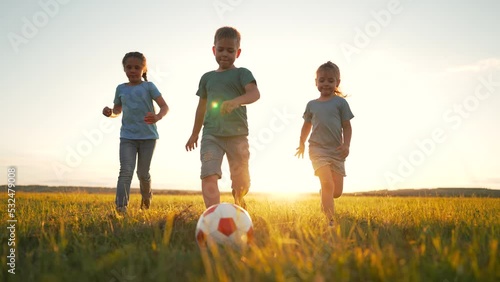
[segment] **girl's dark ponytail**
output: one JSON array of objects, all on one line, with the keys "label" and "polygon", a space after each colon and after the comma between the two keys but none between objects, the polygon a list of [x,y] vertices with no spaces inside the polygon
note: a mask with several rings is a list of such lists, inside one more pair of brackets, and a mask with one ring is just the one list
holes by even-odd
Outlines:
[{"label": "girl's dark ponytail", "polygon": [[142,77],[145,81],[149,81],[147,79],[147,65],[145,56],[142,53],[138,52],[128,52],[130,53],[126,53],[122,60],[122,65],[124,66],[127,59],[131,57],[134,57],[139,59],[142,61],[145,68]]}]

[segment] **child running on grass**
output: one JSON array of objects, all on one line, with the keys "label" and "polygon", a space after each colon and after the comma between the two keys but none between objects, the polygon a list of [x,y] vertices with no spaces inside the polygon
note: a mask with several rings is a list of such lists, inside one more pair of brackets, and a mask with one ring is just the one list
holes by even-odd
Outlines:
[{"label": "child running on grass", "polygon": [[[147,80],[147,70],[146,59],[142,53],[136,52],[129,52],[123,57],[122,64],[129,82],[118,85],[116,89],[113,109],[106,106],[102,113],[107,117],[117,117],[123,111],[122,124],[120,134],[120,148],[119,152],[120,162],[120,170],[117,185],[115,204],[118,212],[125,213],[128,206],[131,183],[137,160],[137,175],[139,179],[142,198],[141,203],[141,209],[149,209],[153,195],[151,187],[150,165],[156,141],[159,137],[155,123],[163,118],[167,113],[169,108],[155,85]],[[154,100],[161,109],[156,115],[153,102]]]},{"label": "child running on grass", "polygon": [[232,183],[232,193],[236,204],[245,208],[244,196],[248,193],[250,185],[249,166],[248,168],[249,156],[248,129],[246,105],[256,101],[261,97],[256,81],[251,72],[247,68],[236,67],[234,63],[241,53],[240,44],[241,34],[233,27],[222,27],[217,30],[214,39],[213,54],[218,65],[217,69],[206,73],[201,77],[196,95],[199,96],[192,133],[185,146],[187,151],[194,150],[197,146],[200,131],[203,125],[200,153],[201,159],[201,174],[203,199],[206,207],[220,203],[220,194],[217,181],[222,177],[221,165],[225,154],[229,164]]},{"label": "child running on grass", "polygon": [[304,122],[301,131],[299,146],[295,155],[303,158],[305,147],[305,142],[311,132],[309,140],[309,156],[316,176],[318,176],[321,184],[321,204],[322,210],[328,219],[331,227],[334,223],[334,198],[340,197],[343,192],[343,179],[345,175],[345,160],[349,153],[352,131],[350,120],[354,117],[346,100],[345,97],[339,89],[340,79],[340,72],[338,66],[329,61],[319,67],[316,73],[316,84],[317,88],[320,93],[320,97],[308,102],[303,116]]}]

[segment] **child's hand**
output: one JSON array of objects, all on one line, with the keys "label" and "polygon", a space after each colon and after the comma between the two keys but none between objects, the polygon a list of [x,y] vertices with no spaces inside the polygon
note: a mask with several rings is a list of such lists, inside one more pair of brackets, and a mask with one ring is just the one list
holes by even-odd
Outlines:
[{"label": "child's hand", "polygon": [[112,115],[112,109],[106,106],[106,108],[105,106],[102,112],[104,116],[109,117]]},{"label": "child's hand", "polygon": [[344,144],[340,145],[340,146],[336,148],[336,150],[343,159],[347,158],[347,157],[349,154],[349,146],[345,144]]},{"label": "child's hand", "polygon": [[305,145],[304,144],[300,144],[300,145],[296,150],[298,151],[295,153],[295,157],[296,156],[299,158],[303,158],[305,149]]},{"label": "child's hand", "polygon": [[154,113],[150,112],[149,111],[145,117],[144,116],[144,121],[148,124],[153,124],[157,122],[159,120],[160,120]]},{"label": "child's hand", "polygon": [[227,100],[229,101],[224,101],[221,105],[221,114],[228,114],[232,112],[232,111],[240,106],[237,102],[236,104],[233,100]]},{"label": "child's hand", "polygon": [[190,151],[194,150],[197,146],[198,135],[191,135],[185,146],[186,150],[186,151]]}]

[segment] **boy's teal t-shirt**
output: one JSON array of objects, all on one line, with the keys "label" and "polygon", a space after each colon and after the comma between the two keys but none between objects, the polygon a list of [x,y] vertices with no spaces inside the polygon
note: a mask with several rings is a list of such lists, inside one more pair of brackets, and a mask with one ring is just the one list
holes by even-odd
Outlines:
[{"label": "boy's teal t-shirt", "polygon": [[207,99],[207,106],[203,126],[203,135],[210,135],[223,137],[248,135],[247,111],[245,106],[240,106],[228,114],[222,115],[220,112],[220,106],[223,102],[245,94],[245,86],[250,83],[256,83],[255,79],[250,71],[245,68],[235,68],[221,72],[211,71],[204,74],[200,80],[199,88],[196,94],[201,98]]},{"label": "boy's teal t-shirt", "polygon": [[114,104],[122,106],[122,124],[120,134],[120,138],[131,139],[138,139],[142,140],[147,139],[159,139],[156,124],[147,124],[144,119],[148,111],[149,112],[155,113],[153,102],[153,100],[161,96],[161,94],[155,85],[151,82],[143,81],[141,84],[132,86],[128,85],[125,83],[117,86],[114,100]]}]

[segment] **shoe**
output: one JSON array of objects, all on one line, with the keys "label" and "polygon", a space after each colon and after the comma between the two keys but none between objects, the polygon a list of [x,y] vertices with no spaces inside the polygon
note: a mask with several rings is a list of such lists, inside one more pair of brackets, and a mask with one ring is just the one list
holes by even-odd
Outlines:
[{"label": "shoe", "polygon": [[125,206],[121,207],[116,207],[116,211],[120,214],[126,214],[127,212],[127,207]]},{"label": "shoe", "polygon": [[147,198],[149,199],[142,198],[141,205],[141,209],[147,209],[145,210],[149,209],[151,204],[152,198]]},{"label": "shoe", "polygon": [[335,225],[335,223],[333,219],[331,221],[330,219],[328,226],[329,228],[333,228]]},{"label": "shoe", "polygon": [[239,197],[237,197],[236,192],[233,188],[232,193],[233,197],[236,205],[237,205],[243,208],[244,209],[246,209],[246,203],[243,197],[244,197],[244,195]]}]

